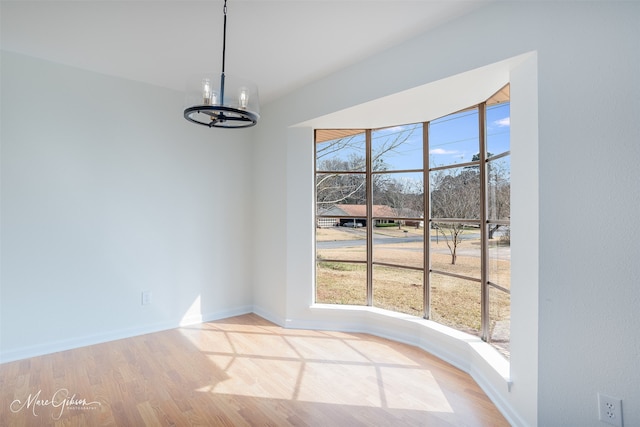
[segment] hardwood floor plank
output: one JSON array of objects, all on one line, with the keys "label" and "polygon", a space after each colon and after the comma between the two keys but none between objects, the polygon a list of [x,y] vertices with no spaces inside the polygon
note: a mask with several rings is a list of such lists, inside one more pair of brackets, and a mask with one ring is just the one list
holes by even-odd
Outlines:
[{"label": "hardwood floor plank", "polygon": [[251,314],[96,345],[0,365],[0,426],[286,426],[455,426],[484,427],[508,426],[507,422],[469,375],[417,348],[366,334],[284,329]]}]

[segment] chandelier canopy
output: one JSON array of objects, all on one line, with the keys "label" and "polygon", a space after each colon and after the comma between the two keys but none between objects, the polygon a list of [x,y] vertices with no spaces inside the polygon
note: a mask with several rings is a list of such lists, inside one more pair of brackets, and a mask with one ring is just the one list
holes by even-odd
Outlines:
[{"label": "chandelier canopy", "polygon": [[223,30],[222,65],[222,71],[220,77],[212,75],[202,76],[190,80],[187,84],[187,107],[184,111],[184,117],[191,122],[212,128],[244,128],[256,125],[259,118],[259,104],[257,87],[251,82],[230,76],[225,75],[226,38],[227,18],[227,0],[225,0],[223,10],[224,19]]}]

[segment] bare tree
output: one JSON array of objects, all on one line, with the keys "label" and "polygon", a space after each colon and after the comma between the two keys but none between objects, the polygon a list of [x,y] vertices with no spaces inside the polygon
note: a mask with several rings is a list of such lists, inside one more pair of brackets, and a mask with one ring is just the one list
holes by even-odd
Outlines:
[{"label": "bare tree", "polygon": [[460,171],[456,169],[442,170],[432,174],[431,181],[432,188],[431,195],[431,216],[435,219],[449,219],[453,221],[434,221],[435,227],[445,240],[451,254],[451,264],[455,265],[457,258],[457,249],[461,241],[464,230],[464,223],[455,221],[455,219],[479,219],[480,184],[479,171],[471,168],[466,168]]},{"label": "bare tree", "polygon": [[[488,173],[488,216],[489,220],[505,220],[510,218],[510,170],[508,164],[503,159],[499,159],[488,162],[487,175]],[[503,226],[493,223],[489,229],[489,239],[493,239],[494,233]]]},{"label": "bare tree", "polygon": [[[381,193],[378,198],[377,203],[388,205],[394,209],[398,217],[423,218],[424,210],[424,205],[423,200],[424,194],[423,187],[424,189],[423,181],[406,178],[402,179],[390,179],[385,182]],[[420,221],[416,221],[418,228]],[[399,222],[399,228],[401,223]]]},{"label": "bare tree", "polygon": [[[325,144],[319,144],[316,153],[317,172],[316,177],[316,200],[318,206],[341,203],[358,204],[366,204],[366,180],[365,171],[366,159],[362,142],[361,136],[356,135],[337,139]],[[378,172],[388,170],[388,165],[384,160],[384,156],[391,153],[409,139],[413,132],[413,129],[408,132],[399,133],[394,137],[384,141],[376,147],[376,152],[372,154],[372,170]],[[384,192],[386,178],[377,174],[372,177],[372,185],[376,193]],[[340,153],[351,152],[344,158]]]},{"label": "bare tree", "polygon": [[[510,169],[506,162],[502,159],[492,160],[493,154],[489,152],[487,155],[488,162],[487,163],[488,189],[488,216],[489,220],[501,220],[510,218]],[[488,231],[488,238],[493,239],[494,233],[503,226],[499,224],[491,224]],[[478,153],[472,156],[472,161],[480,161],[480,154]],[[479,166],[468,166],[464,168],[479,171]]]},{"label": "bare tree", "polygon": [[[363,204],[366,199],[364,165],[365,161],[363,156],[351,153],[346,160],[336,157],[332,157],[321,160],[318,166],[318,170],[331,171],[327,173],[318,173],[316,176],[316,183],[317,201],[318,205],[330,205],[341,202],[356,204]],[[338,171],[362,171],[362,173],[350,174],[341,173]],[[326,153],[332,153],[332,151],[327,151],[327,147],[323,147]]]},{"label": "bare tree", "polygon": [[[439,234],[443,236],[451,254],[451,263],[455,265],[457,256],[457,249],[465,229],[465,223],[455,221],[455,219],[480,219],[480,179],[479,166],[469,166],[461,169],[456,168],[439,171],[431,174],[431,216],[435,219],[449,219],[453,221],[434,221]],[[490,160],[487,165],[488,194],[488,221],[510,219],[510,185],[509,166],[504,159]],[[493,224],[489,227],[488,234],[489,239],[493,238],[495,232],[502,226],[498,224]],[[477,161],[479,156],[475,155],[472,160]]]},{"label": "bare tree", "polygon": [[[331,160],[339,160],[339,157],[334,156],[336,153],[340,153],[346,150],[362,151],[363,147],[358,135],[351,136],[334,140],[327,144],[322,144],[317,147],[316,158],[319,166],[323,165],[323,162],[331,162]],[[352,170],[364,170],[365,165],[364,161],[364,157],[362,157],[362,164],[357,168]],[[323,168],[322,170],[332,170]]]}]

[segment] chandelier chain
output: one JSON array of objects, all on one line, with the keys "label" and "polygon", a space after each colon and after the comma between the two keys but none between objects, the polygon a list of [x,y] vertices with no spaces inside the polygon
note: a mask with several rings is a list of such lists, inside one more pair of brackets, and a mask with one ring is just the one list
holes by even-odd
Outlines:
[{"label": "chandelier chain", "polygon": [[226,46],[226,38],[227,16],[227,0],[225,0],[224,3],[223,12],[224,16],[223,31],[223,40],[222,61],[222,72],[224,75],[225,69]]}]

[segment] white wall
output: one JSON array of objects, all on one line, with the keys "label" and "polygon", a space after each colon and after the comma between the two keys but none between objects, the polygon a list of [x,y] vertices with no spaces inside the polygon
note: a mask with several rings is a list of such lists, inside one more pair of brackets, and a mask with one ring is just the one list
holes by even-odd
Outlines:
[{"label": "white wall", "polygon": [[255,135],[270,134],[268,142],[258,137],[253,142],[252,152],[253,182],[253,221],[255,225],[253,245],[253,294],[254,302],[259,301],[254,308],[256,313],[279,324],[283,324],[286,310],[286,269],[284,268],[287,249],[283,231],[289,228],[286,215],[287,191],[286,156],[287,131],[268,109],[267,111],[261,111],[261,120],[255,128]]},{"label": "white wall", "polygon": [[[252,299],[248,267],[252,261],[248,244],[251,233],[250,210],[251,180],[249,132],[214,131],[190,124],[182,118],[183,94],[148,85],[109,77],[3,51],[1,72],[2,226],[1,244],[0,355],[2,362],[100,341],[251,311]],[[152,291],[152,304],[141,306],[142,290]]]},{"label": "white wall", "polygon": [[640,228],[636,225],[640,208],[640,187],[638,177],[638,163],[640,156],[640,6],[638,2],[606,2],[563,6],[560,13],[549,16],[538,13],[534,16],[551,38],[539,55],[540,278],[539,301],[540,366],[539,371],[539,425],[597,425],[596,393],[601,392],[622,398],[625,426],[640,425],[640,319],[637,314],[640,306]]},{"label": "white wall", "polygon": [[[262,109],[270,123],[256,130],[254,166],[265,178],[254,181],[256,194],[277,194],[278,203],[261,206],[260,215],[286,220],[282,227],[261,231],[254,252],[262,257],[254,272],[255,306],[273,314],[272,318],[292,324],[361,326],[374,321],[377,329],[410,341],[413,327],[399,327],[395,318],[385,321],[354,310],[321,315],[309,308],[313,276],[312,219],[311,132],[288,127],[339,112],[372,100],[530,52],[536,53],[522,69],[512,68],[514,84],[534,78],[534,84],[515,87],[513,96],[537,100],[538,126],[530,124],[536,106],[527,114],[513,113],[514,138],[540,145],[520,147],[519,154],[532,156],[530,164],[521,158],[522,167],[534,169],[535,180],[518,179],[528,195],[514,198],[514,212],[533,211],[534,222],[520,221],[532,248],[521,245],[519,250],[528,257],[513,261],[514,291],[511,377],[513,390],[489,390],[516,425],[565,426],[598,426],[597,391],[623,398],[625,425],[640,425],[640,372],[637,361],[640,356],[640,320],[635,316],[640,298],[639,229],[635,225],[640,207],[640,188],[635,170],[640,159],[640,45],[640,2],[498,2],[302,89]],[[267,177],[267,170],[278,171]]]}]

